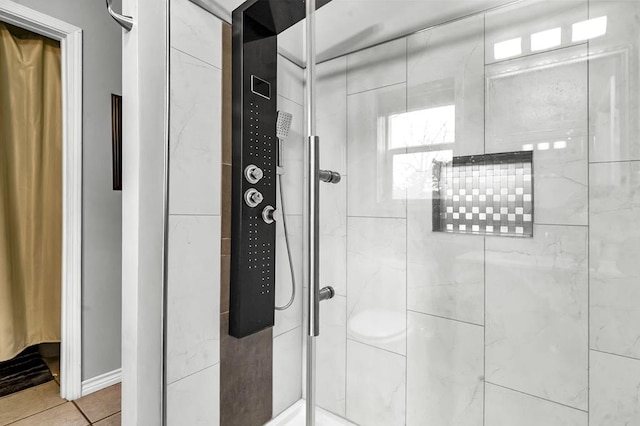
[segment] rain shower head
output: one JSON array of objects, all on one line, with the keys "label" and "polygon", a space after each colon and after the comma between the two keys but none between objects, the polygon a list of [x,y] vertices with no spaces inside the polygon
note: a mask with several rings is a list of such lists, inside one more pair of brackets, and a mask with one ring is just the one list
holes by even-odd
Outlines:
[{"label": "rain shower head", "polygon": [[282,111],[278,111],[277,116],[276,131],[276,135],[279,140],[282,141],[286,139],[290,131],[293,115],[289,113]]}]

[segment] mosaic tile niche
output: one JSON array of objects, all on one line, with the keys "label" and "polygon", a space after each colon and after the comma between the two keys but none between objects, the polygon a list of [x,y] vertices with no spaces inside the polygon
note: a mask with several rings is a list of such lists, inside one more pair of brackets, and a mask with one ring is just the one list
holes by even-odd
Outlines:
[{"label": "mosaic tile niche", "polygon": [[533,151],[455,157],[449,162],[441,162],[434,165],[433,173],[437,188],[433,198],[433,231],[440,232],[519,237],[533,237]]}]

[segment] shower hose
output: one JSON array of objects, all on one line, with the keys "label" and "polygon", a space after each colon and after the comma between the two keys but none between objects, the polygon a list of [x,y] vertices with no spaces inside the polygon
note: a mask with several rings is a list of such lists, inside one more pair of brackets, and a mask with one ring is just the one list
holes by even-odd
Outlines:
[{"label": "shower hose", "polygon": [[286,215],[284,201],[284,193],[282,179],[282,174],[277,174],[280,197],[281,210],[287,254],[288,256],[289,266],[291,277],[291,295],[289,301],[283,306],[276,306],[275,309],[281,311],[288,309],[293,303],[295,299],[296,293],[295,275],[294,270],[292,255],[287,224],[286,219]]}]

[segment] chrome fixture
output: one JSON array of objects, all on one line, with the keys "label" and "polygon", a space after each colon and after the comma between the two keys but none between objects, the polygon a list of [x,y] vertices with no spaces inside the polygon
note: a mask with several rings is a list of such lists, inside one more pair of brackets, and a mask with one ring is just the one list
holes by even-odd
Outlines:
[{"label": "chrome fixture", "polygon": [[320,289],[319,284],[319,184],[320,180],[319,175],[319,136],[309,136],[307,152],[308,159],[307,172],[307,192],[306,215],[307,217],[306,242],[308,246],[305,252],[307,259],[307,276],[309,291],[308,311],[309,315],[308,326],[308,337],[315,337],[319,335],[319,293]]},{"label": "chrome fixture", "polygon": [[124,28],[127,32],[131,31],[134,25],[134,21],[132,17],[123,15],[116,12],[112,9],[112,0],[106,0],[106,4],[108,12],[114,20]]},{"label": "chrome fixture", "polygon": [[[279,188],[280,198],[280,206],[282,213],[282,220],[289,265],[292,286],[290,299],[284,306],[275,306],[275,310],[282,311],[288,309],[294,302],[296,295],[296,282],[291,248],[287,224],[286,214],[284,202],[284,192],[282,178],[284,171],[283,150],[284,140],[288,137],[293,117],[292,114],[282,111],[278,111],[277,115],[276,130],[276,136],[278,140],[277,175],[277,183]],[[263,220],[267,221],[264,216],[265,212],[263,210]]]},{"label": "chrome fixture", "polygon": [[273,206],[269,205],[264,208],[264,209],[262,213],[262,217],[265,223],[270,224],[271,224],[276,221],[274,216],[275,214],[275,209]]},{"label": "chrome fixture", "polygon": [[253,164],[249,164],[245,169],[245,177],[249,183],[254,184],[255,184],[261,180],[264,176],[264,172],[257,166]]},{"label": "chrome fixture", "polygon": [[340,182],[341,180],[341,175],[337,172],[326,170],[319,170],[319,179],[323,182],[327,183],[336,184]]},{"label": "chrome fixture", "polygon": [[244,196],[246,204],[250,207],[253,208],[257,207],[263,200],[263,196],[259,191],[254,188],[251,188],[246,191]]},{"label": "chrome fixture", "polygon": [[316,87],[315,83],[316,67],[316,35],[315,24],[316,0],[306,0],[306,83],[305,87],[306,101],[306,127],[308,134],[307,145],[305,151],[306,173],[305,204],[304,214],[305,220],[305,262],[306,283],[309,289],[307,304],[308,319],[307,323],[306,378],[306,426],[315,426],[316,390],[316,338],[320,333],[320,301],[328,300],[335,296],[335,292],[332,287],[319,288],[319,185],[321,180],[325,182],[336,183],[340,182],[340,174],[330,171],[321,171],[319,167],[319,138],[316,134],[316,106],[315,101]]},{"label": "chrome fixture", "polygon": [[319,334],[319,303],[320,299],[319,280],[319,139],[316,135],[315,77],[316,73],[316,33],[315,24],[316,0],[306,0],[306,11],[306,106],[308,142],[305,152],[306,161],[307,181],[305,205],[305,255],[306,279],[309,290],[307,304],[308,320],[306,362],[306,407],[305,426],[315,426],[316,402],[316,338]]},{"label": "chrome fixture", "polygon": [[327,286],[320,289],[319,293],[319,297],[320,301],[323,301],[331,299],[335,296],[335,291],[333,287],[331,286]]}]

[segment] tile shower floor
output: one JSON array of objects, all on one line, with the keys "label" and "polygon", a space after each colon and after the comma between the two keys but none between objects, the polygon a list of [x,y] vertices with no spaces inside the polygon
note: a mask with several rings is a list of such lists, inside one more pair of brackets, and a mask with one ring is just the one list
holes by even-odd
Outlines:
[{"label": "tile shower floor", "polygon": [[[264,426],[304,426],[305,422],[305,400],[301,399],[274,419]],[[316,408],[316,426],[356,426],[355,424],[320,408]]]}]

